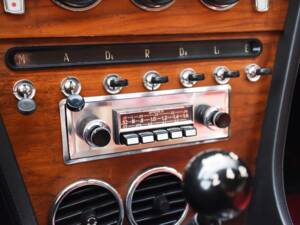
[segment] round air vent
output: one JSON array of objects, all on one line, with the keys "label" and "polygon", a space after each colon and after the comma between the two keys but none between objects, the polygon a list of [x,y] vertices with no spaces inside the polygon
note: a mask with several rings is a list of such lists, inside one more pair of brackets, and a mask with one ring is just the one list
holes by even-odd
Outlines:
[{"label": "round air vent", "polygon": [[133,225],[176,225],[181,223],[184,219],[188,210],[188,206],[183,193],[181,173],[180,175],[175,169],[166,167],[158,167],[146,171],[137,177],[133,182],[129,190],[126,201],[126,208],[129,221]]},{"label": "round air vent", "polygon": [[72,11],[85,11],[90,9],[94,7],[99,4],[102,0],[52,0],[54,3],[63,8]]},{"label": "round air vent", "polygon": [[105,182],[97,180],[90,179],[88,180],[82,180],[72,184],[63,190],[58,196],[53,206],[50,218],[50,225],[121,225],[124,217],[124,211],[122,201],[115,189]]}]

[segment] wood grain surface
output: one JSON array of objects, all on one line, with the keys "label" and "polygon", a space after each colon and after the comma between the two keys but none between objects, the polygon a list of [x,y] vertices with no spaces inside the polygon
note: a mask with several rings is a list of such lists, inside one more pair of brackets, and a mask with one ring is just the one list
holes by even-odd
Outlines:
[{"label": "wood grain surface", "polygon": [[68,11],[57,6],[50,0],[31,0],[26,2],[26,13],[23,15],[9,15],[0,10],[0,38],[57,37],[100,36],[113,36],[118,35],[125,36],[148,35],[185,34],[222,33],[261,31],[277,31],[283,29],[285,18],[287,11],[287,0],[272,0],[270,6],[270,11],[266,13],[260,13],[255,11],[254,6],[254,0],[243,0],[231,10],[224,12],[217,12],[209,9],[202,5],[200,0],[177,0],[175,4],[167,10],[159,12],[146,12],[133,5],[130,0],[104,0],[96,7],[91,10],[84,12],[74,12]]},{"label": "wood grain surface", "polygon": [[[147,41],[149,37],[119,37],[40,39],[34,39],[4,40],[0,41],[0,110],[9,134],[14,150],[40,225],[46,225],[48,220],[48,212],[57,194],[65,187],[71,183],[83,178],[94,178],[106,181],[113,185],[121,194],[124,200],[131,180],[144,168],[162,165],[173,167],[182,172],[189,159],[199,152],[212,148],[220,148],[237,153],[247,162],[254,172],[255,166],[255,160],[260,138],[260,132],[263,120],[271,76],[264,77],[258,82],[252,83],[247,80],[243,71],[245,66],[251,63],[256,63],[264,67],[273,67],[277,44],[280,32],[257,32],[255,33],[211,35],[192,35],[160,36],[152,37],[150,41],[193,40],[232,38],[258,38],[264,43],[264,51],[262,55],[256,58],[185,61],[143,64],[119,65],[34,71],[14,72],[9,70],[4,64],[4,54],[9,47],[18,46],[90,43],[103,43],[142,42]],[[60,123],[58,104],[63,97],[60,91],[60,81],[68,75],[74,75],[82,81],[82,95],[87,96],[107,95],[102,86],[102,81],[106,74],[113,73],[118,73],[129,80],[130,86],[124,89],[122,93],[145,92],[142,82],[143,73],[153,69],[169,76],[170,81],[159,90],[182,88],[179,81],[179,74],[182,69],[189,67],[206,74],[206,80],[199,82],[197,86],[217,85],[212,76],[213,69],[220,65],[227,65],[231,70],[241,70],[241,77],[229,81],[232,88],[231,108],[232,116],[232,136],[229,141],[225,141],[208,144],[198,145],[186,148],[180,148],[110,159],[101,160],[68,166],[63,163]],[[24,116],[16,111],[16,100],[12,93],[13,83],[20,79],[31,79],[37,89],[36,99],[38,110],[30,116]]]}]

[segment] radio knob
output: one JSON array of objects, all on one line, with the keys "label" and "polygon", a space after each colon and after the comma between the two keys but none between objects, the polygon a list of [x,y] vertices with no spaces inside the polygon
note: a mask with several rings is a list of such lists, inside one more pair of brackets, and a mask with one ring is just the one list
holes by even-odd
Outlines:
[{"label": "radio knob", "polygon": [[93,147],[103,147],[109,144],[109,143],[111,139],[111,132],[109,128],[105,123],[100,120],[93,120],[86,124],[83,131],[83,137],[88,144]]},{"label": "radio knob", "polygon": [[208,105],[200,105],[196,110],[196,118],[199,122],[208,127],[215,126],[219,128],[226,128],[230,126],[231,122],[231,117],[228,113],[220,111],[217,107],[213,107]]},{"label": "radio knob", "polygon": [[224,11],[229,9],[236,5],[239,1],[240,0],[200,0],[205,6],[213,10],[220,11]]}]

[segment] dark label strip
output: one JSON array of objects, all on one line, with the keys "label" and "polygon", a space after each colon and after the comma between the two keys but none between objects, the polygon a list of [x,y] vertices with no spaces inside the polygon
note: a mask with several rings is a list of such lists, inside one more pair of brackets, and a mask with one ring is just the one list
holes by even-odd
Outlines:
[{"label": "dark label strip", "polygon": [[133,63],[145,63],[165,61],[190,60],[195,59],[210,59],[225,58],[248,57],[255,57],[261,54],[263,49],[262,43],[256,39],[241,39],[237,40],[220,40],[198,41],[171,42],[149,43],[135,43],[121,44],[99,45],[78,45],[56,46],[44,46],[22,47],[17,47],[9,49],[6,54],[6,63],[9,68],[13,70],[25,70],[80,66],[103,65]]}]

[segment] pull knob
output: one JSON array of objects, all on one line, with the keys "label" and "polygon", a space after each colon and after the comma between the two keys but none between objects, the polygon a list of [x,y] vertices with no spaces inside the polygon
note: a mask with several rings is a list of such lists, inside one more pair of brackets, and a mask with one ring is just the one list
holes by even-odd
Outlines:
[{"label": "pull knob", "polygon": [[17,108],[20,113],[24,115],[29,115],[36,111],[37,105],[36,107],[36,103],[33,98],[34,98],[36,91],[36,89],[31,81],[27,80],[18,80],[14,85],[13,89],[13,93],[18,100],[19,100],[17,104]]},{"label": "pull knob", "polygon": [[79,95],[81,91],[81,84],[79,80],[76,77],[70,76],[66,78],[61,82],[61,90],[63,94],[67,97],[66,103],[66,107],[71,111],[76,112],[80,111],[84,108],[85,104],[85,102],[84,98],[80,95]]},{"label": "pull knob", "polygon": [[200,74],[196,73],[196,71],[190,68],[187,68],[182,71],[180,75],[180,81],[183,86],[188,88],[191,87],[192,87],[199,81],[205,80],[205,76],[204,74]]},{"label": "pull knob", "polygon": [[156,90],[160,88],[161,84],[166,83],[169,81],[168,76],[161,76],[158,72],[154,71],[148,71],[144,76],[144,85],[146,89],[152,91]]},{"label": "pull knob", "polygon": [[232,71],[227,68],[228,67],[222,66],[220,66],[216,68],[213,73],[215,79],[217,83],[222,84],[227,84],[231,78],[236,78],[240,76],[240,72],[238,71]]},{"label": "pull knob", "polygon": [[83,133],[82,136],[83,138],[90,146],[95,147],[104,147],[109,144],[109,143],[111,139],[111,133],[110,129],[103,121],[99,120],[91,120],[91,121],[87,123],[84,127]]},{"label": "pull knob", "polygon": [[218,11],[223,11],[228,10],[233,7],[237,4],[238,4],[239,0],[200,0],[205,6],[213,10]]},{"label": "pull knob", "polygon": [[258,81],[261,77],[261,76],[270,75],[272,74],[272,69],[270,68],[262,68],[256,64],[250,64],[245,68],[245,72],[247,77],[249,81],[254,82]]},{"label": "pull knob", "polygon": [[198,121],[204,125],[209,128],[213,126],[220,128],[226,128],[230,126],[231,122],[231,118],[230,114],[221,111],[216,107],[212,107],[208,105],[201,105],[197,107],[196,112],[196,116],[195,116]]},{"label": "pull knob", "polygon": [[214,225],[221,225],[223,222],[231,220],[235,218],[248,208],[251,199],[252,189],[252,179],[250,171],[247,165],[234,153],[217,150],[210,150],[198,155],[191,160],[185,170],[183,178],[183,187],[186,198],[189,204],[199,215],[194,218],[189,224]]},{"label": "pull knob", "polygon": [[166,9],[171,6],[171,5],[175,3],[175,0],[131,0],[135,5],[144,10],[149,11],[160,11]]},{"label": "pull knob", "polygon": [[123,88],[128,86],[129,83],[127,79],[123,79],[120,75],[116,74],[110,74],[106,76],[103,83],[105,90],[110,94],[116,94],[120,93]]}]

